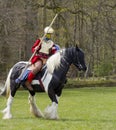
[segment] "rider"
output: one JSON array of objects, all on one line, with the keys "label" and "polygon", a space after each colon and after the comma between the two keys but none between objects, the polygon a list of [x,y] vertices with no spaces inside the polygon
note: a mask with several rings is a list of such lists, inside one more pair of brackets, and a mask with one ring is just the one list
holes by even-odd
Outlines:
[{"label": "rider", "polygon": [[58,50],[60,49],[58,45],[54,43],[51,39],[52,34],[54,33],[54,29],[51,27],[47,26],[44,30],[44,32],[46,35],[44,39],[43,39],[41,43],[40,40],[41,42],[41,38],[36,40],[36,41],[32,47],[32,52],[33,54],[36,50],[36,53],[31,60],[31,64],[28,69],[29,71],[27,76],[27,80],[26,80],[25,84],[29,90],[33,90],[32,85],[31,87],[31,83],[36,74],[40,71],[41,71],[43,64],[45,64],[47,59],[52,55]]}]

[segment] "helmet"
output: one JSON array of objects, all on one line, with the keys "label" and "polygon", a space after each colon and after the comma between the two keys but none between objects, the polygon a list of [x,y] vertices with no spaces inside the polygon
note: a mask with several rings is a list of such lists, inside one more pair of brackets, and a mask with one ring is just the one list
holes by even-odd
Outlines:
[{"label": "helmet", "polygon": [[45,26],[44,33],[50,33],[50,34],[54,33],[54,29],[51,27],[47,26],[46,28]]}]

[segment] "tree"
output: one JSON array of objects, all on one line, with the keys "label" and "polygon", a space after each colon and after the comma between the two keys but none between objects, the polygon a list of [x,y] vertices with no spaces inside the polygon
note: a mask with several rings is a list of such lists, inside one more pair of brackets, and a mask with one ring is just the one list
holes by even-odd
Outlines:
[{"label": "tree", "polygon": [[[68,47],[79,43],[79,45],[85,52],[86,59],[88,68],[87,76],[97,75],[98,71],[101,67],[104,72],[103,66],[111,64],[111,70],[105,75],[109,74],[116,74],[116,28],[115,30],[116,24],[116,7],[115,0],[97,0],[99,1],[93,0],[87,0],[89,1],[83,0],[42,0],[12,0],[13,1],[5,0],[0,0],[0,6],[1,10],[0,15],[1,20],[0,21],[0,43],[0,65],[5,66],[5,71],[7,71],[12,65],[18,61],[23,60],[28,60],[31,55],[31,47],[37,37],[42,37],[44,33],[43,31],[44,27],[49,25],[56,13],[60,13],[59,14],[53,26],[55,32],[54,41],[62,47]],[[72,75],[77,75],[74,66],[72,71],[76,73]],[[1,48],[5,48],[9,51],[6,52]],[[8,65],[7,61],[10,61]],[[3,64],[4,61],[4,65]]]}]

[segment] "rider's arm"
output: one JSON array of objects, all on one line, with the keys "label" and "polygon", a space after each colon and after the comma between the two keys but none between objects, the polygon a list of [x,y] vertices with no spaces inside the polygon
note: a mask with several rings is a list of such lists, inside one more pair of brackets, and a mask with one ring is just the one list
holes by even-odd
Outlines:
[{"label": "rider's arm", "polygon": [[41,46],[41,44],[39,47],[40,42],[40,38],[39,40],[38,38],[32,47],[31,51],[32,49],[32,53],[36,50],[40,50]]},{"label": "rider's arm", "polygon": [[57,52],[59,49],[60,51],[60,47],[58,45],[54,44],[51,50],[51,54],[53,54]]}]

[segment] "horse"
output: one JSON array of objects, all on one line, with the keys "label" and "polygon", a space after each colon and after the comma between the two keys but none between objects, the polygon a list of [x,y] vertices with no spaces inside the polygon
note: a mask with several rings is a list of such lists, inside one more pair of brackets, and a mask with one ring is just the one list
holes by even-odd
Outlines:
[{"label": "horse", "polygon": [[[62,90],[66,81],[66,75],[68,71],[71,64],[74,64],[79,71],[81,71],[81,70],[85,72],[87,68],[86,66],[84,53],[81,48],[80,48],[76,46],[72,47],[66,48],[60,50],[49,58],[46,63],[46,64],[41,71],[41,73],[37,74],[36,78],[34,78],[31,84],[33,88],[33,91],[28,90],[28,87],[27,89],[29,92],[29,98],[28,98],[30,105],[30,110],[34,115],[36,117],[48,119],[59,119],[58,112],[58,105],[59,99],[62,93]],[[16,92],[21,85],[25,88],[27,87],[22,83],[19,84],[15,82],[16,78],[18,78],[28,62],[23,61],[19,61],[21,62],[16,63],[10,70],[7,77],[4,88],[1,93],[0,95],[9,95],[7,100],[6,107],[2,112],[3,114],[3,119],[8,119],[12,118],[11,108],[15,94],[16,94]],[[35,93],[37,92],[46,92],[51,101],[51,106],[50,104],[47,108],[46,106],[44,113],[40,110],[36,104],[35,97]],[[38,80],[40,76],[41,77],[41,84],[40,81]]]}]

